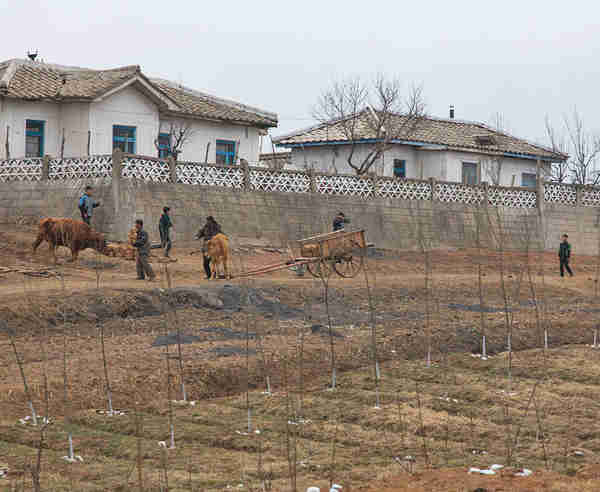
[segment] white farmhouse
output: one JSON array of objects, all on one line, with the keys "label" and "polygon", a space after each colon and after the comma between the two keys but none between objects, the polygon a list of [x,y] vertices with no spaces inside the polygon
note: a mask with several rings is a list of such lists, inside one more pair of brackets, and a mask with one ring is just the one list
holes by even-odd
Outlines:
[{"label": "white farmhouse", "polygon": [[188,139],[178,155],[178,160],[233,164],[243,158],[251,164],[259,161],[259,141],[269,128],[277,126],[276,114],[202,93],[165,80],[147,78],[138,66],[129,66],[107,70],[96,70],[47,64],[30,60],[15,59],[0,63],[0,158],[39,157],[45,155],[71,157],[111,153],[115,147],[129,153],[165,158],[175,145],[175,130],[185,129]]},{"label": "white farmhouse", "polygon": [[[458,182],[475,185],[485,181],[495,185],[535,187],[539,161],[539,172],[547,179],[552,163],[565,161],[568,156],[495,130],[481,123],[428,117],[424,117],[409,125],[403,123],[404,115],[395,115],[398,127],[406,128],[401,137],[388,142],[383,156],[374,163],[370,171],[378,175],[402,178],[423,179],[434,178],[441,181]],[[348,162],[348,157],[352,152],[352,161],[355,166],[363,161],[375,145],[382,144],[374,139],[373,124],[368,119],[378,117],[373,111],[368,109],[352,117],[353,132],[351,140],[347,138],[348,120],[337,120],[321,124],[273,139],[277,146],[291,149],[291,168],[306,169],[337,174],[355,174]]]}]

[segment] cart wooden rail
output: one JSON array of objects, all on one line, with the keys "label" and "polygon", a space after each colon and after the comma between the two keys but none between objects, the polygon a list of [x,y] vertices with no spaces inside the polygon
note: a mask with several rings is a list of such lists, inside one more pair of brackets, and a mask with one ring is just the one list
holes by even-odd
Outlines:
[{"label": "cart wooden rail", "polygon": [[238,277],[247,277],[305,265],[310,273],[317,278],[328,278],[334,270],[339,276],[347,278],[355,277],[364,267],[364,259],[367,247],[364,230],[352,231],[341,230],[333,232],[322,234],[299,240],[291,249],[293,254],[291,259],[287,261],[264,266],[259,268],[241,273]]}]

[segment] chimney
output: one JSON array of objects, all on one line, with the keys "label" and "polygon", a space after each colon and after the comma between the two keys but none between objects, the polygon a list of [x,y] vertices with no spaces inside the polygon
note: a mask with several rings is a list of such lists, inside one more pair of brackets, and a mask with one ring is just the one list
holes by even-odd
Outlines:
[{"label": "chimney", "polygon": [[450,105],[449,112],[449,117],[450,119],[454,119],[455,113],[454,109],[454,105]]},{"label": "chimney", "polygon": [[38,54],[37,50],[36,52],[29,52],[28,50],[27,54],[28,58],[32,61],[35,61],[36,58]]}]

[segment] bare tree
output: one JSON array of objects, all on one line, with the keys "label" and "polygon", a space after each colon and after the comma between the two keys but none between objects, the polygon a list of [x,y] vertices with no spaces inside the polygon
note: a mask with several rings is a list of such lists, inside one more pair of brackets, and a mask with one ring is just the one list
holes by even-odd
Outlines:
[{"label": "bare tree", "polygon": [[[567,154],[568,152],[568,145],[564,135],[560,134],[553,126],[548,116],[546,116],[545,123],[546,135],[550,144],[552,151],[556,153]],[[568,161],[565,160],[561,162],[553,163],[550,172],[550,179],[555,182],[562,183],[567,181],[570,173]]]},{"label": "bare tree", "polygon": [[[159,133],[168,133],[169,143],[168,153],[177,161],[179,155],[183,150],[184,147],[196,133],[191,120],[175,120],[168,123],[168,132],[164,132],[162,131]],[[155,147],[158,151],[162,150],[159,144],[159,137],[158,135],[154,142]],[[161,131],[163,126],[161,124]]]},{"label": "bare tree", "polygon": [[[313,110],[314,118],[323,123],[328,134],[340,134],[350,147],[346,160],[351,169],[358,175],[365,175],[377,161],[378,162],[397,139],[406,138],[425,114],[425,106],[423,98],[423,90],[421,86],[412,86],[406,95],[403,94],[402,87],[398,79],[390,79],[381,74],[375,78],[373,83],[369,84],[357,77],[334,83],[331,87],[323,92]],[[366,139],[372,142],[367,146],[360,142]]]},{"label": "bare tree", "polygon": [[591,184],[595,185],[600,183],[600,172],[597,168],[598,162],[600,155],[600,136],[592,134],[586,130],[582,117],[575,107],[570,120],[566,114],[563,119],[570,145],[572,154],[569,164],[569,169],[572,175],[573,182],[577,184]]}]

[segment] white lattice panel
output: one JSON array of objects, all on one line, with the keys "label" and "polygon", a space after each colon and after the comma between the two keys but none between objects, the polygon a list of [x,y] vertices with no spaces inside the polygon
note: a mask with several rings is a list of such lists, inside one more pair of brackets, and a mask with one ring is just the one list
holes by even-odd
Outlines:
[{"label": "white lattice panel", "polygon": [[180,183],[204,186],[214,186],[238,189],[243,188],[243,170],[237,166],[226,166],[204,165],[192,163],[178,163],[176,167],[177,181]]},{"label": "white lattice panel", "polygon": [[531,190],[496,187],[489,187],[488,194],[489,204],[495,206],[500,206],[516,208],[533,208],[537,206],[537,195],[536,191]]},{"label": "white lattice panel", "polygon": [[373,178],[363,178],[355,176],[327,175],[317,175],[315,178],[316,188],[318,193],[325,194],[352,196],[357,196],[363,198],[371,197],[373,193]]},{"label": "white lattice panel", "polygon": [[480,187],[467,185],[460,183],[453,183],[441,182],[436,184],[435,194],[437,201],[452,203],[477,204],[481,203],[484,199],[484,189]]},{"label": "white lattice panel", "polygon": [[412,181],[400,179],[379,179],[376,186],[377,190],[377,196],[385,198],[396,198],[408,200],[431,200],[431,186],[429,182],[421,181]]},{"label": "white lattice panel", "polygon": [[589,188],[585,187],[582,192],[582,206],[589,206],[600,207],[600,188],[596,187],[591,187]]},{"label": "white lattice panel", "polygon": [[12,159],[0,161],[0,182],[15,181],[38,181],[41,179],[42,169],[42,158],[26,158],[24,159]]},{"label": "white lattice panel", "polygon": [[134,178],[145,181],[159,182],[166,183],[171,182],[169,162],[164,161],[134,157],[126,157],[122,163],[122,177],[130,178]]},{"label": "white lattice panel", "polygon": [[252,190],[261,191],[287,192],[302,193],[308,193],[310,190],[310,179],[308,175],[300,172],[296,173],[279,171],[266,169],[250,169],[250,182]]},{"label": "white lattice panel", "polygon": [[76,158],[52,159],[49,163],[49,180],[68,180],[98,178],[107,178],[112,176],[112,155],[101,155],[95,156]]},{"label": "white lattice panel", "polygon": [[577,199],[577,194],[576,187],[572,185],[556,183],[548,183],[544,183],[544,199],[546,202],[550,202],[571,205],[576,205]]}]

